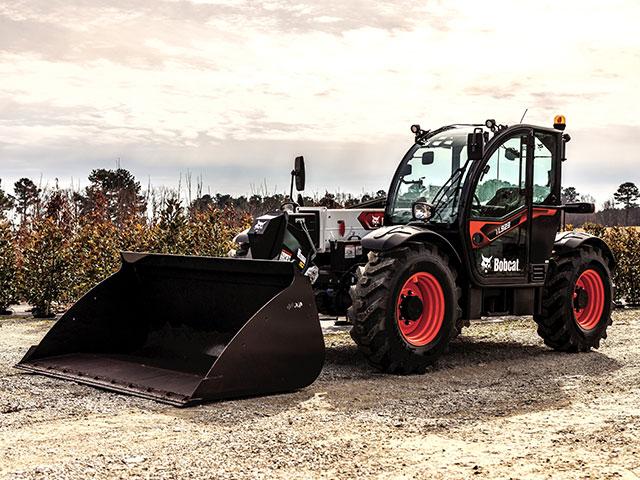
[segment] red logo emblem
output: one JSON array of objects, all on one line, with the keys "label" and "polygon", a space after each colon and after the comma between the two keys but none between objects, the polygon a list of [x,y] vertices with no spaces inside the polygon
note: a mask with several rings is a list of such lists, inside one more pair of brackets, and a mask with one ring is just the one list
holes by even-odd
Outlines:
[{"label": "red logo emblem", "polygon": [[375,212],[377,211],[362,211],[358,217],[359,221],[364,228],[368,230],[373,230],[382,227],[384,222],[384,211]]}]

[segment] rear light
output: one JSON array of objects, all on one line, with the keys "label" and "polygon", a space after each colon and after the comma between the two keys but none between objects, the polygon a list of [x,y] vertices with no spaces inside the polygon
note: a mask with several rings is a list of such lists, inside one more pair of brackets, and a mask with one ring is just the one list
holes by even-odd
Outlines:
[{"label": "rear light", "polygon": [[382,227],[384,222],[384,211],[375,212],[377,211],[362,211],[358,217],[359,221],[364,228],[368,230],[373,230]]},{"label": "rear light", "polygon": [[338,231],[340,236],[344,236],[346,232],[346,226],[344,221],[342,220],[338,220]]}]

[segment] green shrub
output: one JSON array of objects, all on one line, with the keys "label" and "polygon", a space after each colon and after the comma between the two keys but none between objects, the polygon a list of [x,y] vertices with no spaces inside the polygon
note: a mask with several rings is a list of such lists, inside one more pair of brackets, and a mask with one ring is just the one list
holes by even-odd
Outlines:
[{"label": "green shrub", "polygon": [[186,246],[186,254],[202,256],[226,256],[228,251],[234,246],[232,241],[234,236],[241,231],[250,226],[250,216],[240,213],[231,208],[222,209],[211,207],[192,214],[183,235]]},{"label": "green shrub", "polygon": [[68,230],[58,224],[51,218],[33,220],[31,230],[23,239],[22,246],[22,257],[21,288],[22,296],[33,308],[33,314],[37,317],[50,317],[54,315],[54,309],[56,305],[67,302],[72,299],[73,269],[71,243]]},{"label": "green shrub", "polygon": [[588,233],[599,237],[604,238],[608,227],[596,223],[590,222],[586,222],[582,225],[582,229]]},{"label": "green shrub", "polygon": [[9,313],[7,308],[18,301],[18,281],[17,258],[15,244],[15,237],[8,221],[0,219],[0,314],[5,314]]},{"label": "green shrub", "polygon": [[92,221],[81,226],[74,236],[71,245],[72,257],[71,270],[74,274],[70,288],[70,297],[77,299],[98,283],[115,272],[120,264],[119,259],[120,245],[119,232],[115,225],[109,221],[100,222]]},{"label": "green shrub", "polygon": [[151,224],[140,221],[129,221],[118,231],[119,245],[119,249],[122,251],[145,252],[155,251],[156,235],[155,229]]},{"label": "green shrub", "polygon": [[640,231],[632,227],[613,227],[606,229],[603,238],[612,250],[617,262],[614,278],[614,282],[616,285],[616,300],[623,300],[628,304],[635,305],[640,304]]}]

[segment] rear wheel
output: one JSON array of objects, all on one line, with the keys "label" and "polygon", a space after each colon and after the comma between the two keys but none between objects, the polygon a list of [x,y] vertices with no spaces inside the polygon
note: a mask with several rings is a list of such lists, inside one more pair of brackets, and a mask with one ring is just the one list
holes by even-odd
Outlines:
[{"label": "rear wheel", "polygon": [[561,351],[587,351],[591,348],[598,348],[601,340],[607,336],[606,329],[611,323],[612,289],[610,263],[600,250],[590,246],[586,246],[569,253],[561,255],[553,259],[543,292],[542,307],[541,314],[533,316],[538,325],[538,332],[548,346]]},{"label": "rear wheel", "polygon": [[387,252],[371,254],[369,262],[358,274],[358,280],[351,290],[352,304],[347,314],[352,324],[351,336],[372,365],[381,370],[392,373],[421,373],[445,351],[450,341],[458,332],[458,320],[461,315],[460,300],[461,292],[456,282],[456,271],[446,255],[439,252],[435,245],[410,244]]}]

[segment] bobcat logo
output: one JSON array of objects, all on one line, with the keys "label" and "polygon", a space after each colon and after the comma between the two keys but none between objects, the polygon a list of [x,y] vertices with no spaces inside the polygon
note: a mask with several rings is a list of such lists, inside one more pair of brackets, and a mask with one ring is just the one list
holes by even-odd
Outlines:
[{"label": "bobcat logo", "polygon": [[257,220],[254,226],[254,231],[257,233],[262,233],[262,232],[265,227],[267,223],[267,221],[263,221]]},{"label": "bobcat logo", "polygon": [[482,259],[481,263],[481,267],[484,272],[487,273],[491,269],[492,259],[493,261],[493,256],[487,257],[481,254]]},{"label": "bobcat logo", "polygon": [[481,254],[481,263],[480,267],[485,274],[489,272],[519,272],[520,268],[519,259],[512,260],[495,258],[492,256],[487,257]]},{"label": "bobcat logo", "polygon": [[299,301],[301,302],[292,302],[290,303],[286,306],[287,310],[297,309],[301,309],[303,306],[303,302]]}]

